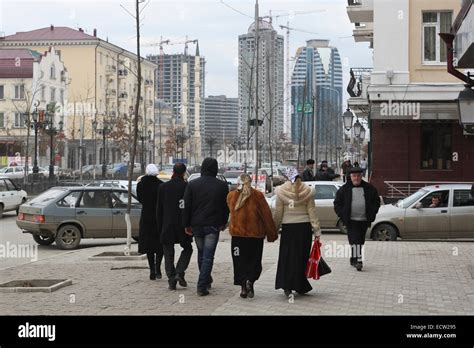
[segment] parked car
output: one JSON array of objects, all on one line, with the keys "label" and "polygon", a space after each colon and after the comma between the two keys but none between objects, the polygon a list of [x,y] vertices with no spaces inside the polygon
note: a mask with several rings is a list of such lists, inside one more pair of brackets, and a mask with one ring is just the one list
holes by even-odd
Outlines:
[{"label": "parked car", "polygon": [[[474,198],[471,194],[471,184],[444,184],[425,187],[413,194],[391,205],[385,205],[381,207],[372,227],[368,232],[368,236],[375,240],[384,241],[394,241],[399,238],[406,239],[441,239],[474,238]],[[432,205],[439,201],[437,207]]]},{"label": "parked car", "polygon": [[20,206],[26,202],[27,198],[27,193],[16,185],[10,178],[4,176],[0,176],[0,220],[3,216],[4,212],[12,211],[16,211],[18,216],[18,211]]},{"label": "parked car", "polygon": [[244,169],[244,165],[242,163],[236,162],[234,163],[230,163],[226,166],[225,167],[225,171],[243,171]]},{"label": "parked car", "polygon": [[242,171],[227,171],[223,173],[223,175],[229,184],[229,189],[231,190],[235,190],[237,187],[237,183],[239,176],[243,173],[245,173]]},{"label": "parked car", "polygon": [[[58,248],[70,250],[78,247],[82,239],[91,238],[126,238],[126,224],[124,216],[126,212],[128,195],[127,191],[119,188],[100,187],[54,187],[21,206],[16,223],[18,227],[27,233],[31,233],[38,244],[49,245],[55,242]],[[141,205],[132,193],[132,207],[130,216],[132,227],[132,235],[134,239],[138,238],[139,222],[141,211]]]},{"label": "parked car", "polygon": [[[276,167],[273,167],[273,176],[272,174],[273,187],[275,187],[281,185],[287,181],[287,179],[285,176],[284,172]],[[263,170],[267,172],[267,173],[271,173],[272,171],[270,167],[266,168],[260,168]]]},{"label": "parked car", "polygon": [[[309,186],[315,188],[315,199],[316,211],[320,224],[322,230],[336,230],[347,234],[347,232],[343,223],[337,216],[335,212],[333,203],[337,192],[342,185],[342,183],[336,182],[304,182]],[[272,210],[275,210],[276,196],[272,195],[271,197],[267,197],[267,202]]]},{"label": "parked car", "polygon": [[[1,169],[0,170],[0,175],[11,179],[20,179],[24,177],[24,167],[16,166],[13,166],[9,167],[5,167]],[[29,171],[30,173],[32,172],[31,167]]]},{"label": "parked car", "polygon": [[126,176],[128,172],[128,165],[127,165],[123,163],[114,163],[116,164],[111,164],[107,166],[107,176],[112,178],[118,176]]},{"label": "parked car", "polygon": [[[87,184],[86,187],[108,187],[124,189],[128,191],[128,180],[99,180],[101,181],[97,181]],[[136,195],[138,193],[136,192],[137,186],[137,181],[132,181],[132,194]]]},{"label": "parked car", "polygon": [[[95,172],[96,177],[100,177],[102,174],[102,164],[97,164],[95,165],[86,165],[82,167],[82,175],[84,179],[90,179],[94,177],[94,170]],[[78,169],[73,171],[73,177],[80,177],[81,173],[81,169]]]},{"label": "parked car", "polygon": [[[265,185],[265,193],[269,193],[272,192],[272,180],[268,172],[264,169],[259,169],[258,171],[258,175],[264,175],[266,176]],[[251,175],[255,174],[255,170],[252,168],[248,168],[247,172],[250,176]]]},{"label": "parked car", "polygon": [[[187,181],[190,182],[200,177],[201,177],[201,173],[193,173],[188,177]],[[229,190],[231,185],[224,176],[225,175],[219,174],[217,174],[216,178],[227,183],[229,186]]]}]

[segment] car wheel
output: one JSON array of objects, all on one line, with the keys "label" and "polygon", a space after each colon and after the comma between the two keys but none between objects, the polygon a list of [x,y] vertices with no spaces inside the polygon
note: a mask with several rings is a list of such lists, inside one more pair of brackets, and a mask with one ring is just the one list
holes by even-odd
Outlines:
[{"label": "car wheel", "polygon": [[2,219],[3,215],[3,204],[0,204],[0,219]]},{"label": "car wheel", "polygon": [[347,234],[347,229],[342,220],[340,220],[337,222],[337,226],[340,232],[344,234]]},{"label": "car wheel", "polygon": [[63,225],[58,231],[55,240],[56,244],[60,249],[69,250],[77,248],[80,243],[81,237],[81,233],[78,227],[74,225]]},{"label": "car wheel", "polygon": [[398,236],[398,232],[396,228],[394,226],[387,224],[380,224],[375,227],[372,234],[372,238],[373,240],[382,241],[396,241]]},{"label": "car wheel", "polygon": [[33,237],[34,241],[41,245],[51,245],[55,240],[54,236],[52,235],[40,235],[34,234]]}]

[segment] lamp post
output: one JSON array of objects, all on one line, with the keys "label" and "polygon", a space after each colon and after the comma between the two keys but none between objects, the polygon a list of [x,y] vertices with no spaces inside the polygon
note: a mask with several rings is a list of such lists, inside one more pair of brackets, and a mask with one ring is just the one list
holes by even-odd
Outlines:
[{"label": "lamp post", "polygon": [[141,143],[141,174],[144,175],[145,173],[145,160],[144,155],[145,151],[144,146],[144,141],[146,137],[145,136],[142,130],[142,133],[140,137]]},{"label": "lamp post", "polygon": [[37,153],[38,153],[38,130],[40,129],[42,120],[44,117],[44,111],[39,111],[38,113],[38,106],[41,104],[38,102],[34,104],[35,108],[35,109],[32,113],[32,123],[33,121],[32,127],[34,131],[35,140],[34,143],[34,154],[33,175],[33,180],[35,180],[37,175],[39,172]]},{"label": "lamp post", "polygon": [[49,134],[50,138],[50,154],[49,177],[49,181],[54,181],[54,162],[55,164],[54,155],[54,148],[53,146],[54,136],[58,134],[58,132],[63,130],[63,121],[58,122],[59,129],[55,127],[54,122],[54,105],[52,108],[47,110],[45,120],[44,127],[45,131]]},{"label": "lamp post", "polygon": [[106,179],[107,164],[106,161],[106,135],[111,132],[112,128],[111,124],[105,120],[103,121],[103,125],[102,129],[97,129],[98,123],[95,119],[92,123],[93,128],[95,129],[97,133],[102,135],[102,179]]}]

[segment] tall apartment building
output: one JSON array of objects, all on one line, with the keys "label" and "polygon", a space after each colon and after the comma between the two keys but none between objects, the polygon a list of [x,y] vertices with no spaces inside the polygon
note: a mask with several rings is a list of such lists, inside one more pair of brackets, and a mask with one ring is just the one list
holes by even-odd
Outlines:
[{"label": "tall apartment building", "polygon": [[[173,114],[177,124],[180,124],[187,128],[186,132],[189,139],[187,144],[186,159],[188,163],[195,162],[200,162],[202,155],[202,150],[203,142],[200,130],[203,126],[203,121],[201,117],[203,110],[203,102],[205,95],[205,69],[206,63],[205,58],[200,56],[199,46],[197,45],[195,55],[183,54],[148,55],[147,59],[157,65],[155,76],[156,84],[156,94],[158,99],[162,100],[171,106]],[[198,119],[199,126],[195,123]]]},{"label": "tall apartment building", "polygon": [[[137,93],[137,58],[135,54],[98,37],[95,28],[92,35],[85,33],[83,29],[76,30],[68,27],[56,27],[52,25],[49,27],[18,33],[0,38],[0,48],[27,48],[43,52],[53,46],[68,70],[69,83],[68,88],[69,93],[64,108],[67,127],[65,133],[68,143],[68,168],[77,168],[82,165],[100,163],[105,159],[106,163],[121,162],[125,153],[130,150],[129,127]],[[143,60],[142,69],[143,82],[141,91],[140,122],[142,133],[146,134],[154,129],[155,71],[157,67],[153,62]],[[103,128],[104,121],[111,126],[112,131],[107,133],[106,149],[102,148],[102,136],[99,131]]]},{"label": "tall apartment building", "polygon": [[229,98],[224,95],[218,96],[210,96],[205,98],[204,107],[204,131],[203,135],[204,141],[204,151],[206,155],[210,155],[210,143],[215,140],[215,145],[213,145],[213,154],[217,154],[217,150],[225,150],[229,145],[238,141],[239,115],[239,103],[238,98]]},{"label": "tall apartment building", "polygon": [[[238,87],[239,109],[239,138],[246,143],[248,134],[252,134],[253,130],[248,128],[249,120],[255,119],[256,102],[258,94],[258,119],[263,120],[263,124],[259,129],[259,146],[262,151],[261,161],[269,162],[269,151],[267,151],[269,140],[280,136],[284,131],[284,39],[282,35],[278,35],[271,23],[261,19],[259,23],[259,43],[258,60],[256,52],[256,27],[255,22],[250,26],[247,33],[239,36],[239,52]],[[258,80],[258,93],[255,92]],[[253,149],[253,136],[250,144]]]},{"label": "tall apartment building", "polygon": [[[327,160],[331,162],[336,161],[336,148],[341,146],[343,140],[342,109],[342,90],[343,84],[342,65],[338,49],[330,46],[328,40],[308,40],[306,46],[298,49],[296,55],[296,60],[291,81],[291,103],[292,107],[291,120],[291,137],[294,144],[299,144],[301,139],[302,147],[306,149],[303,159],[312,156],[319,160]],[[302,108],[304,103],[306,107]]]}]

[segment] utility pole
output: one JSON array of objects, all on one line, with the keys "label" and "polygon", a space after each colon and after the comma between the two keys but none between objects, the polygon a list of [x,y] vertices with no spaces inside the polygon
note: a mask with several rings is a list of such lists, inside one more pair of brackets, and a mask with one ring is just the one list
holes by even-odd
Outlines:
[{"label": "utility pole", "polygon": [[258,0],[256,0],[255,9],[255,44],[256,52],[255,50],[256,56],[256,97],[255,101],[256,105],[255,112],[255,125],[256,129],[255,142],[255,188],[257,188],[258,182],[259,152],[258,154],[259,123],[259,119],[258,115],[259,111],[259,70],[260,72],[259,65],[259,20],[260,22],[259,13],[259,7]]},{"label": "utility pole", "polygon": [[312,139],[312,155],[311,157],[317,162],[315,163],[319,163],[318,158],[318,151],[317,138],[318,140],[317,133],[317,120],[316,107],[316,103],[317,99],[315,94],[312,97],[312,123],[313,129],[312,134],[313,132]]}]

